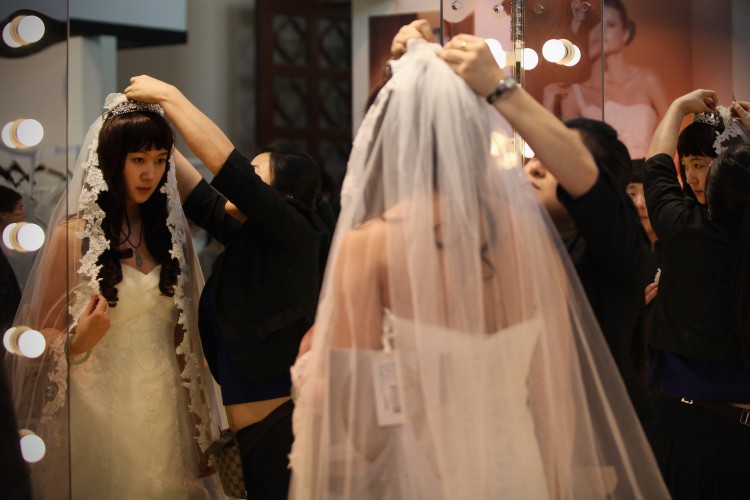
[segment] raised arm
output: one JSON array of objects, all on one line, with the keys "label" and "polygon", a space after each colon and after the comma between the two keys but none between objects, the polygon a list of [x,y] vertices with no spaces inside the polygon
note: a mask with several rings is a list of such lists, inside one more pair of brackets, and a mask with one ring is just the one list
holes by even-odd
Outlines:
[{"label": "raised arm", "polygon": [[176,87],[146,75],[142,75],[131,78],[131,85],[126,88],[124,93],[130,99],[159,104],[164,110],[170,120],[191,149],[214,175],[218,173],[234,147],[232,143],[220,129],[204,114],[187,99]]},{"label": "raised arm", "polygon": [[[578,132],[569,129],[549,111],[518,85],[504,93],[492,103],[497,109],[530,145],[537,157],[556,178],[561,186],[574,198],[581,196],[589,191],[598,178],[598,170],[593,157],[584,144]],[[457,35],[445,47],[441,56],[467,83],[479,96],[486,97],[493,93],[501,80],[508,76],[497,64],[484,39],[471,35]]]},{"label": "raised arm", "polygon": [[647,154],[647,158],[663,153],[673,157],[676,152],[677,144],[683,117],[690,113],[710,112],[715,111],[717,102],[717,94],[712,90],[699,89],[674,100],[668,108],[661,122],[655,131]]},{"label": "raised arm", "polygon": [[180,197],[181,203],[184,204],[186,200],[201,180],[202,176],[176,148],[173,152],[173,157],[176,171],[177,185]]}]

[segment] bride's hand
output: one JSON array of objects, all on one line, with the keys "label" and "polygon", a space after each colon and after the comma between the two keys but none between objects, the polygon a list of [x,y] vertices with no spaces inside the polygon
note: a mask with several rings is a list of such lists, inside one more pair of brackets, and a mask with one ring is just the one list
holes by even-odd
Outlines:
[{"label": "bride's hand", "polygon": [[109,307],[106,299],[100,295],[92,295],[84,310],[79,318],[76,333],[70,344],[70,355],[76,357],[81,355],[88,351],[92,350],[101,340],[110,328],[110,320],[108,312]]}]

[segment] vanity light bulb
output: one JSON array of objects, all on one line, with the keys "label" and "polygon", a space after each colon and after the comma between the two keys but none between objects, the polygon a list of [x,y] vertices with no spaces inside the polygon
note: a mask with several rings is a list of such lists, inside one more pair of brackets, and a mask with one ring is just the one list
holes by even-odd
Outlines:
[{"label": "vanity light bulb", "polygon": [[2,141],[8,148],[12,149],[16,149],[16,145],[11,138],[11,129],[15,122],[8,122],[3,128],[1,133]]},{"label": "vanity light bulb", "polygon": [[566,53],[566,49],[562,41],[557,39],[551,39],[544,43],[542,50],[543,57],[548,61],[553,63],[557,63],[565,57]]},{"label": "vanity light bulb", "polygon": [[580,48],[576,45],[573,45],[574,55],[573,53],[572,59],[568,62],[563,65],[570,67],[574,66],[580,62],[581,56],[581,52]]},{"label": "vanity light bulb", "polygon": [[23,17],[18,24],[17,32],[20,37],[25,44],[31,44],[37,42],[44,36],[45,30],[44,22],[38,17],[33,15],[28,15]]},{"label": "vanity light bulb", "polygon": [[42,355],[46,348],[46,340],[40,332],[26,327],[21,326],[11,328],[6,331],[3,337],[3,344],[8,352],[17,355],[33,359]]},{"label": "vanity light bulb", "polygon": [[5,145],[12,149],[20,148],[20,149],[32,147],[38,145],[42,140],[44,136],[44,129],[40,122],[34,119],[20,118],[8,123],[3,127],[2,134],[2,139]]},{"label": "vanity light bulb", "polygon": [[7,330],[6,331],[3,336],[3,344],[5,348],[6,352],[12,352],[12,346],[10,341],[11,339],[12,334],[16,327],[12,327]]},{"label": "vanity light bulb", "polygon": [[46,341],[43,335],[39,332],[35,330],[28,330],[23,332],[18,339],[18,345],[19,349],[23,355],[29,358],[36,358],[42,355],[46,347]]},{"label": "vanity light bulb", "polygon": [[524,70],[531,70],[537,67],[539,61],[539,57],[537,53],[533,49],[529,48],[524,48],[522,54],[522,60],[521,64]]},{"label": "vanity light bulb", "polygon": [[17,124],[16,135],[22,147],[30,147],[38,145],[42,140],[44,136],[44,131],[40,122],[34,119],[23,119]]},{"label": "vanity light bulb", "polygon": [[17,48],[22,46],[22,44],[16,40],[12,33],[12,23],[7,23],[3,29],[2,34],[2,38],[4,43],[8,46],[12,48]]},{"label": "vanity light bulb", "polygon": [[11,239],[11,235],[14,230],[17,223],[11,223],[3,230],[2,237],[2,241],[6,248],[13,250],[13,244]]},{"label": "vanity light bulb", "polygon": [[35,463],[41,460],[45,455],[46,451],[46,447],[44,442],[41,438],[31,431],[27,429],[23,429],[19,432],[20,438],[20,444],[22,455],[25,461],[29,463]]},{"label": "vanity light bulb", "polygon": [[38,250],[44,244],[45,238],[44,230],[39,225],[32,223],[24,223],[18,231],[16,238],[21,249],[25,252],[32,252]]},{"label": "vanity light bulb", "polygon": [[44,230],[39,225],[29,222],[13,223],[8,225],[3,232],[3,242],[6,247],[10,249],[21,253],[32,252],[38,250],[44,244],[45,238]]}]

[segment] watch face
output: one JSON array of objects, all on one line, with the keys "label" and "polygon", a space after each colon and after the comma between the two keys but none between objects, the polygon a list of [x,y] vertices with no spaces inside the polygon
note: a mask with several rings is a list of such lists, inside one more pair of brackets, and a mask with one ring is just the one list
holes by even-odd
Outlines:
[{"label": "watch face", "polygon": [[516,82],[514,78],[510,75],[508,75],[499,82],[498,85],[493,93],[489,95],[486,99],[488,103],[492,104],[496,100],[504,93],[508,90],[516,86]]}]

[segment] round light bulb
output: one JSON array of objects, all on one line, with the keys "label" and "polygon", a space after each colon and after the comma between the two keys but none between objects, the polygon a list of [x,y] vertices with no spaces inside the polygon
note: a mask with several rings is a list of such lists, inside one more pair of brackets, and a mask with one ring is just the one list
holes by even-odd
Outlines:
[{"label": "round light bulb", "polygon": [[496,62],[501,69],[506,66],[506,53],[503,49],[501,44],[498,40],[489,38],[485,40],[485,42],[489,48]]},{"label": "round light bulb", "polygon": [[11,138],[11,129],[15,122],[9,122],[3,127],[1,135],[3,143],[10,149],[15,149],[17,147]]},{"label": "round light bulb", "polygon": [[557,63],[565,57],[566,53],[566,49],[564,45],[560,40],[556,39],[550,39],[543,45],[542,52],[544,58],[548,61],[553,63]]},{"label": "round light bulb", "polygon": [[568,62],[563,65],[570,67],[575,66],[579,61],[580,63],[581,55],[581,51],[580,49],[577,45],[573,45],[574,55],[573,53],[572,59]]},{"label": "round light bulb", "polygon": [[33,15],[28,15],[23,17],[18,25],[18,34],[25,43],[29,44],[37,42],[44,36],[45,30],[44,22],[38,17]]},{"label": "round light bulb", "polygon": [[529,48],[524,48],[522,52],[522,60],[521,64],[524,70],[531,70],[537,67],[539,61],[539,57],[537,53],[533,49]]},{"label": "round light bulb", "polygon": [[3,336],[3,344],[5,348],[6,352],[11,352],[13,351],[13,347],[11,341],[12,336],[15,329],[15,327],[10,327],[12,328],[7,329]]},{"label": "round light bulb", "polygon": [[44,230],[39,225],[32,223],[24,223],[18,231],[16,238],[21,248],[26,252],[30,252],[38,250],[44,244],[45,238]]},{"label": "round light bulb", "polygon": [[12,233],[14,230],[17,223],[11,223],[3,230],[2,239],[4,246],[12,251],[14,248],[11,237]]},{"label": "round light bulb", "polygon": [[46,447],[42,439],[31,431],[27,429],[24,429],[19,432],[20,436],[20,444],[22,455],[25,461],[29,463],[35,463],[41,460],[45,455],[46,451]]},{"label": "round light bulb", "polygon": [[7,23],[3,29],[2,34],[2,39],[6,45],[12,48],[17,48],[22,46],[22,44],[18,42],[15,38],[12,33],[12,23]]},{"label": "round light bulb", "polygon": [[40,122],[34,119],[23,119],[17,124],[16,135],[20,143],[21,147],[30,147],[38,145],[42,141],[44,134],[43,128]]},{"label": "round light bulb", "polygon": [[523,154],[525,158],[529,159],[535,157],[535,154],[531,147],[527,144],[529,143],[524,143],[524,150]]},{"label": "round light bulb", "polygon": [[18,348],[23,355],[29,358],[36,358],[44,353],[46,346],[46,341],[43,335],[39,332],[35,330],[27,330],[22,332],[18,339]]}]

